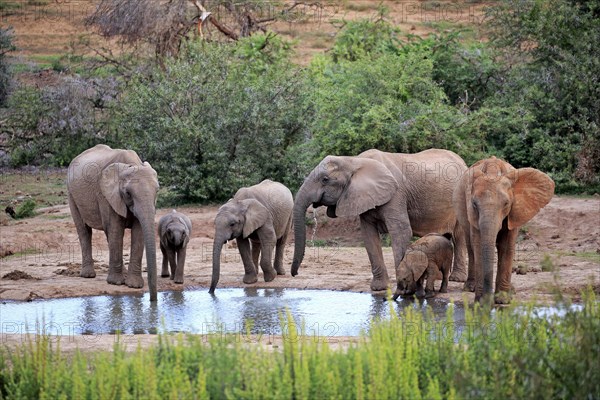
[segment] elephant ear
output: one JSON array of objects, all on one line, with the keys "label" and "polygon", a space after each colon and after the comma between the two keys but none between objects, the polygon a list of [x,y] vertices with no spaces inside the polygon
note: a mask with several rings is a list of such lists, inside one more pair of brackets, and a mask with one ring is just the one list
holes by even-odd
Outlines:
[{"label": "elephant ear", "polygon": [[243,237],[246,238],[255,231],[264,225],[270,220],[272,219],[267,209],[261,203],[254,199],[241,200],[246,208],[245,217],[245,221],[243,229]]},{"label": "elephant ear", "polygon": [[354,216],[359,215],[369,210],[386,203],[390,200],[399,188],[399,184],[385,165],[378,161],[366,158],[355,158],[351,161],[356,167],[352,174],[350,181],[341,196],[336,205],[335,214],[338,216]]},{"label": "elephant ear", "polygon": [[429,262],[427,255],[421,251],[412,251],[405,254],[405,260],[410,269],[412,273],[414,282],[418,281],[422,277],[426,270]]},{"label": "elephant ear", "polygon": [[100,189],[102,194],[106,199],[112,208],[121,216],[125,218],[127,215],[127,206],[121,196],[120,189],[120,184],[123,172],[132,167],[130,165],[122,163],[113,163],[106,167],[102,172],[102,176],[100,180]]},{"label": "elephant ear", "polygon": [[555,185],[552,179],[544,173],[534,168],[521,168],[509,172],[506,176],[514,182],[513,187],[514,198],[511,210],[508,216],[508,228],[512,230],[523,225],[535,216],[541,208],[545,206],[551,199],[554,193],[554,189]]}]

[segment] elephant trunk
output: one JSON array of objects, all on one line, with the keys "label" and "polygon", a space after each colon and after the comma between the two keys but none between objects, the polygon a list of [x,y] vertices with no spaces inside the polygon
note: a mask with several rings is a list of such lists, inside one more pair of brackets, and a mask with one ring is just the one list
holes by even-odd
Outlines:
[{"label": "elephant trunk", "polygon": [[140,220],[143,234],[144,244],[146,255],[149,291],[150,295],[150,301],[153,302],[157,301],[157,279],[156,256],[155,230],[154,221],[154,215],[153,211],[151,217]]},{"label": "elephant trunk", "polygon": [[305,219],[306,211],[311,202],[311,200],[304,185],[300,189],[296,197],[293,213],[294,237],[295,238],[294,253],[291,270],[291,275],[295,277],[298,273],[298,270],[305,254],[306,236],[306,226]]},{"label": "elephant trunk", "polygon": [[227,238],[216,235],[214,240],[213,247],[213,258],[212,256],[213,265],[211,283],[209,291],[210,294],[214,294],[215,289],[218,283],[220,276],[220,261],[222,248]]},{"label": "elephant trunk", "polygon": [[496,240],[499,231],[498,224],[494,221],[485,221],[480,223],[480,236],[481,240],[480,244],[481,248],[481,257],[483,284],[483,291],[482,295],[485,297],[490,297],[493,291],[493,273],[495,256]]}]

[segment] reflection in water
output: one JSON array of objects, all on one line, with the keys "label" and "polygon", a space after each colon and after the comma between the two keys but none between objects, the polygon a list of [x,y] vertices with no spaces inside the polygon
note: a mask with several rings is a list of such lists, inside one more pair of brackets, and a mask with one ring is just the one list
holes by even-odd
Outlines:
[{"label": "reflection in water", "polygon": [[[282,325],[288,309],[296,324],[306,335],[335,336],[354,336],[368,330],[373,318],[389,318],[392,313],[399,313],[408,306],[423,313],[429,305],[436,320],[444,320],[448,304],[444,299],[434,299],[419,301],[404,299],[398,302],[388,302],[384,296],[371,294],[321,290],[299,290],[279,288],[262,289],[249,287],[241,289],[220,289],[212,296],[204,290],[190,291],[160,292],[158,302],[151,303],[147,295],[101,296],[24,302],[8,302],[0,305],[1,332],[12,333],[23,332],[24,322],[52,321],[53,334],[75,333],[80,334],[115,333],[131,334],[180,331],[205,334],[225,332],[237,332],[259,334],[279,334],[287,332],[288,327]],[[460,306],[454,306],[455,323],[460,324],[464,319],[464,312]]]}]

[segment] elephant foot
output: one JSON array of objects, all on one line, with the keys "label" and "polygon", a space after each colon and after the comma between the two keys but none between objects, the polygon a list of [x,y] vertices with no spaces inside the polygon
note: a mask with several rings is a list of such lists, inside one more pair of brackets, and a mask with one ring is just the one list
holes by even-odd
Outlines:
[{"label": "elephant foot", "polygon": [[426,293],[425,290],[421,289],[416,291],[415,295],[417,298],[421,298],[426,297]]},{"label": "elephant foot", "polygon": [[249,284],[256,283],[258,279],[256,274],[245,274],[243,280],[243,281],[245,284]]},{"label": "elephant foot", "polygon": [[183,277],[174,276],[174,277],[170,278],[174,280],[174,283],[179,284],[183,284],[184,280]]},{"label": "elephant foot", "polygon": [[504,291],[500,291],[496,293],[495,292],[494,299],[495,304],[509,304],[512,298],[512,294],[509,290],[509,292]]},{"label": "elephant foot", "polygon": [[168,271],[166,272],[162,271],[164,272],[161,272],[161,277],[163,278],[170,277],[170,273]]},{"label": "elephant foot", "polygon": [[97,275],[96,274],[94,269],[92,265],[91,267],[82,267],[82,269],[80,273],[80,276],[84,278],[93,278]]},{"label": "elephant foot", "polygon": [[435,292],[432,290],[425,290],[425,296],[423,297],[427,298],[431,298],[435,296]]},{"label": "elephant foot", "polygon": [[277,275],[285,275],[286,273],[284,269],[282,268],[276,268],[276,271]]},{"label": "elephant foot", "polygon": [[276,276],[276,275],[275,271],[271,272],[269,271],[267,272],[263,271],[264,273],[264,281],[266,282],[270,282],[274,280]]},{"label": "elephant foot", "polygon": [[447,293],[448,291],[447,287],[443,286],[442,286],[439,291],[441,293]]},{"label": "elephant foot", "polygon": [[133,275],[129,274],[125,281],[125,282],[128,287],[133,288],[142,288],[144,285],[144,281],[142,277],[137,275]]},{"label": "elephant foot", "polygon": [[491,306],[492,305],[494,301],[493,297],[491,293],[486,293],[484,294],[476,294],[475,297],[475,302],[479,303],[479,304]]},{"label": "elephant foot", "polygon": [[461,282],[466,282],[467,280],[467,273],[463,271],[454,271],[450,274],[449,279],[450,281]]},{"label": "elephant foot", "polygon": [[373,278],[373,279],[370,286],[372,291],[380,291],[387,290],[388,286],[388,279],[377,279]]},{"label": "elephant foot", "polygon": [[125,283],[125,281],[124,277],[122,273],[109,272],[107,279],[107,282],[110,284],[117,285],[121,285]]},{"label": "elephant foot", "polygon": [[474,292],[475,290],[475,284],[474,280],[467,280],[464,285],[463,288],[464,291]]}]

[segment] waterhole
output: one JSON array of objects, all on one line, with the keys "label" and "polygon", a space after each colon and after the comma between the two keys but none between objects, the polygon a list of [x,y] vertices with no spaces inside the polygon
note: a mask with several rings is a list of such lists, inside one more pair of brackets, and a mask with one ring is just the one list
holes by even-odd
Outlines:
[{"label": "waterhole", "polygon": [[373,319],[390,317],[391,313],[398,313],[406,307],[411,307],[423,313],[430,306],[436,321],[446,321],[447,308],[452,307],[453,323],[455,328],[464,325],[464,310],[460,304],[452,305],[445,300],[435,298],[421,301],[409,299],[392,302],[386,300],[384,296],[372,294],[322,290],[302,290],[278,288],[269,289],[247,288],[220,288],[213,296],[203,290],[160,292],[156,303],[150,303],[148,295],[96,296],[23,302],[7,302],[0,304],[0,320],[2,334],[43,333],[54,335],[104,334],[120,332],[126,334],[185,332],[198,334],[229,333],[243,333],[277,335],[286,334],[287,324],[281,320],[288,309],[296,324],[298,332],[308,335],[329,336],[355,336],[367,331]]}]

